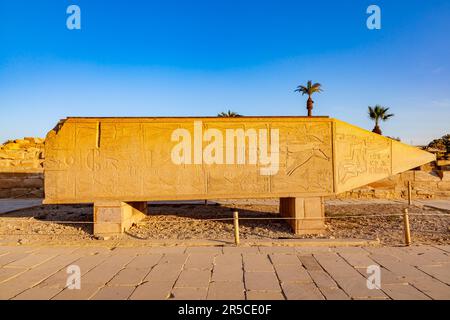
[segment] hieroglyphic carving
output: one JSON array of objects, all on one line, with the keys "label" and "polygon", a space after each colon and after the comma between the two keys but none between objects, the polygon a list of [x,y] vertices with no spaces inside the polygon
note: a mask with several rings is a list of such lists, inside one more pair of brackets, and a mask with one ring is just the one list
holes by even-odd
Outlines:
[{"label": "hieroglyphic carving", "polygon": [[322,122],[303,122],[291,124],[272,124],[272,126],[279,126],[285,138],[281,140],[280,147],[282,165],[280,169],[280,175],[273,177],[272,191],[276,191],[287,192],[291,190],[298,190],[302,192],[316,192],[329,193],[333,192],[332,160],[331,121],[324,121]]},{"label": "hieroglyphic carving", "polygon": [[[405,170],[431,161],[432,157],[427,153],[333,119],[314,117],[258,118],[244,117],[232,119],[206,118],[70,118],[62,122],[58,129],[50,131],[46,139],[45,181],[46,203],[92,202],[102,200],[137,201],[167,199],[199,199],[218,198],[316,196],[342,192],[387,177],[393,172],[391,167],[393,162],[398,170]],[[213,128],[225,135],[226,129],[239,129],[249,133],[276,129],[279,134],[279,147],[275,158],[279,160],[279,167],[273,175],[261,174],[264,163],[247,161],[254,150],[259,157],[263,152],[261,144],[245,145],[245,163],[189,163],[175,164],[170,154],[176,143],[171,138],[173,131],[182,128],[194,134],[194,122],[201,124],[200,131]],[[391,150],[413,150],[414,159],[393,158]],[[224,146],[224,153],[238,151],[237,143],[234,147]],[[202,141],[199,146],[202,151],[209,142]]]},{"label": "hieroglyphic carving", "polygon": [[391,158],[391,139],[382,137],[361,129],[346,125],[338,122],[336,126],[336,134],[335,138],[336,148],[336,162],[337,184],[342,188],[348,189],[374,181],[390,176],[392,171],[391,166],[392,159]]}]

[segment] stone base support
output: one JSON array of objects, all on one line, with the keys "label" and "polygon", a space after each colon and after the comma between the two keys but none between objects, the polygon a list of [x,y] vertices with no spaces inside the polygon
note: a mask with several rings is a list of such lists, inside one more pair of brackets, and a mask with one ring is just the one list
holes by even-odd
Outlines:
[{"label": "stone base support", "polygon": [[319,234],[325,232],[325,223],[324,204],[323,197],[299,198],[290,197],[288,198],[280,198],[280,213],[282,217],[292,218],[296,218],[296,220],[292,219],[288,220],[295,234],[299,235],[310,234]]},{"label": "stone base support", "polygon": [[114,235],[121,234],[132,226],[132,224],[138,222],[146,216],[147,212],[147,202],[131,202],[109,201],[94,202],[94,235]]}]

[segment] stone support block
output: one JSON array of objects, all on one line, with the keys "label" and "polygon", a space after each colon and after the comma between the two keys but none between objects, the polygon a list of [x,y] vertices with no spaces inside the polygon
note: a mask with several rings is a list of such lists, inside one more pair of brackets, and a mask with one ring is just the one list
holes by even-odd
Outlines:
[{"label": "stone support block", "polygon": [[147,202],[131,202],[109,201],[94,202],[94,235],[118,235],[129,229],[134,223],[136,223],[145,217],[147,213]]},{"label": "stone support block", "polygon": [[290,219],[289,222],[295,234],[301,235],[304,234],[319,234],[324,232],[325,228],[325,221],[323,197],[301,198],[296,198],[291,197],[287,198],[280,198],[280,213],[282,217],[295,218],[297,219]]}]

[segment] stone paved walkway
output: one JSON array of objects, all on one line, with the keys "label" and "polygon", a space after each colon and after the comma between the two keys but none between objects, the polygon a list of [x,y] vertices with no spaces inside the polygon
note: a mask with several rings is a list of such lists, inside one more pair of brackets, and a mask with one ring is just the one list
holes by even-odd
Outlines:
[{"label": "stone paved walkway", "polygon": [[[336,248],[310,247],[150,247],[128,248],[60,247],[0,247],[0,299],[247,299],[251,300],[264,299],[450,299],[450,246],[397,247],[348,247]],[[376,265],[381,266],[381,289],[367,289],[367,266]],[[77,265],[81,272],[81,290],[66,288],[68,265]]]},{"label": "stone paved walkway", "polygon": [[446,200],[440,199],[442,200],[437,199],[439,200],[416,200],[416,202],[429,207],[434,208],[445,211],[449,211],[450,213],[450,200]]}]

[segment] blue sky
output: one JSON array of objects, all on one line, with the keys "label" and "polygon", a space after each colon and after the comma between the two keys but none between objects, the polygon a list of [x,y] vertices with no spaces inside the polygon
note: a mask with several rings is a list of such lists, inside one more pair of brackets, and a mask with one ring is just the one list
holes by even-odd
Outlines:
[{"label": "blue sky", "polygon": [[[170,1],[32,0],[0,0],[0,141],[25,136],[43,136],[62,118],[69,116],[208,116],[230,109],[246,115],[304,115],[306,99],[292,90],[309,79],[323,84],[324,92],[316,96],[314,114],[331,116],[368,129],[374,127],[367,116],[367,106],[377,104],[388,105],[396,116],[382,125],[384,134],[401,138],[406,143],[421,144],[450,132],[450,4],[449,0],[375,1],[354,0],[330,1],[200,0]],[[366,8],[371,4],[378,4],[382,11],[382,30],[369,30],[366,26]],[[81,9],[81,30],[67,30],[66,25],[66,7],[76,3]]]}]

